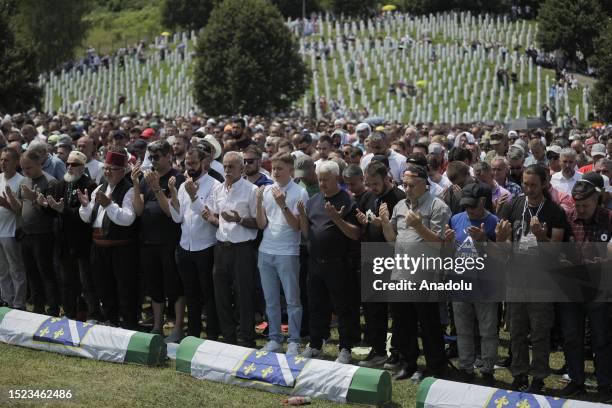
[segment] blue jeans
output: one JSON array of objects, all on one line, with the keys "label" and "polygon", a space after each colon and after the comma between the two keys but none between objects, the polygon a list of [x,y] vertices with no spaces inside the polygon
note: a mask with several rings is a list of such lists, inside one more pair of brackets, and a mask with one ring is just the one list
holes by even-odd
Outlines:
[{"label": "blue jeans", "polygon": [[280,285],[282,284],[283,291],[286,299],[289,328],[289,342],[299,343],[300,339],[300,331],[302,315],[302,308],[300,300],[299,271],[299,255],[273,255],[259,252],[258,259],[258,266],[263,290],[266,303],[266,313],[268,318],[269,328],[269,339],[281,343],[283,342],[283,337],[280,330],[281,322]]}]

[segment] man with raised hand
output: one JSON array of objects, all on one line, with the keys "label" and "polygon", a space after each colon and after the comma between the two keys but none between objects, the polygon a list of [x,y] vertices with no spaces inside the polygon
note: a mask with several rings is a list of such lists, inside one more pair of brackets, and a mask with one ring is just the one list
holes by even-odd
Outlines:
[{"label": "man with raised hand", "polygon": [[286,299],[289,328],[289,342],[286,354],[293,355],[298,354],[302,313],[302,308],[300,300],[299,272],[299,262],[300,226],[297,205],[299,201],[306,202],[309,198],[307,192],[290,178],[293,168],[293,156],[287,153],[279,153],[272,157],[272,176],[275,181],[275,185],[259,187],[257,195],[257,226],[264,231],[259,249],[258,264],[266,305],[266,312],[269,322],[269,340],[263,350],[277,352],[282,350],[283,337],[280,330],[281,320],[280,289],[281,284]]}]

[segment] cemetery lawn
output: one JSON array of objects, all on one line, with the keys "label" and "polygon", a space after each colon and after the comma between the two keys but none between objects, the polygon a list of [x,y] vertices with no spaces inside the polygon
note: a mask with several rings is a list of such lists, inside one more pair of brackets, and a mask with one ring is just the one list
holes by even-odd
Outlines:
[{"label": "cemetery lawn", "polygon": [[[16,402],[8,400],[8,389],[35,389],[72,390],[72,400],[54,400],[44,401],[45,406],[88,407],[127,406],[240,407],[281,407],[286,397],[257,390],[199,380],[175,371],[175,362],[169,359],[165,367],[152,368],[134,365],[123,365],[71,357],[23,348],[0,343],[0,406],[16,406]],[[407,380],[393,383],[393,400],[389,407],[414,407],[418,387]],[[496,379],[509,384],[512,379],[507,369],[496,370]],[[551,367],[557,369],[564,363],[562,353],[555,352],[551,359]],[[546,382],[548,389],[557,389],[564,386],[554,374]],[[344,405],[322,400],[314,400],[312,407],[331,407]],[[504,332],[499,354],[506,357],[508,334]],[[334,358],[337,351],[336,345],[328,344],[325,351],[328,358]],[[41,406],[41,400],[19,401],[20,406]],[[587,370],[592,372],[592,364],[588,363]],[[334,329],[332,343],[337,334]],[[418,362],[423,365],[422,356]],[[260,338],[259,345],[265,342]]]}]

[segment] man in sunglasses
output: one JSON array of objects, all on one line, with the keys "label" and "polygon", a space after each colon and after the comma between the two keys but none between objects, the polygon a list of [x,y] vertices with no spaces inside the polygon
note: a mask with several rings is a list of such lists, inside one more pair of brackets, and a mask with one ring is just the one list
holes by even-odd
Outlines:
[{"label": "man in sunglasses", "polygon": [[67,160],[67,171],[56,187],[56,195],[47,195],[46,200],[47,206],[59,213],[60,225],[60,259],[62,278],[62,302],[65,315],[71,319],[77,319],[77,301],[82,292],[85,296],[89,320],[101,320],[99,301],[93,282],[91,271],[90,256],[92,238],[90,225],[79,218],[79,208],[81,204],[76,191],[95,191],[96,183],[90,178],[86,170],[87,156],[82,152],[75,150],[70,153]]},{"label": "man in sunglasses", "polygon": [[259,187],[263,185],[271,185],[275,182],[269,178],[263,173],[261,171],[261,167],[262,153],[260,149],[255,146],[249,146],[243,151],[244,163],[244,177],[250,182]]},{"label": "man in sunglasses", "polygon": [[178,190],[185,179],[181,172],[172,167],[172,148],[167,141],[155,141],[148,146],[148,150],[153,169],[145,171],[143,179],[138,179],[138,166],[132,174],[132,180],[135,192],[134,199],[134,206],[136,215],[140,216],[141,265],[148,287],[148,293],[151,298],[154,317],[154,325],[152,332],[158,334],[163,334],[163,326],[164,306],[167,298],[174,307],[176,320],[173,333],[167,338],[167,342],[179,342],[183,337],[182,326],[185,307],[182,284],[177,272],[174,254],[180,238],[181,232],[180,225],[172,221],[169,203],[170,193],[168,185],[170,179],[175,178],[175,186]]}]

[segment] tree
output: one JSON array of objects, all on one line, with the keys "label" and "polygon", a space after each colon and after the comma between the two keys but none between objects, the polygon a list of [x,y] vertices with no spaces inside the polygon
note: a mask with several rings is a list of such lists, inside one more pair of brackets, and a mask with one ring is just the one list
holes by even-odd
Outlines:
[{"label": "tree", "polygon": [[51,1],[29,0],[18,0],[17,5],[17,14],[11,20],[17,38],[28,46],[34,49],[37,56],[37,65],[42,71],[53,69],[73,58],[76,47],[81,45],[87,31],[87,25],[83,18],[90,8],[90,0],[55,0]]},{"label": "tree", "polygon": [[593,90],[592,97],[598,115],[605,121],[612,121],[612,21],[609,21],[596,42],[595,49],[595,54],[591,57],[590,61],[596,69],[598,78]]},{"label": "tree", "polygon": [[161,11],[162,17],[162,24],[169,29],[181,28],[187,30],[197,30],[205,26],[213,9],[221,0],[164,0]]},{"label": "tree", "polygon": [[597,0],[546,0],[540,7],[538,18],[539,24],[538,40],[545,51],[561,50],[568,61],[580,62],[576,51],[581,52],[586,59],[594,53],[593,41],[598,35],[603,25],[602,12],[600,4]]},{"label": "tree", "polygon": [[270,0],[273,4],[277,6],[279,10],[284,17],[297,18],[302,18],[304,10],[306,14],[306,18],[308,18],[312,12],[319,12],[321,9],[318,0]]},{"label": "tree", "polygon": [[20,45],[16,44],[14,35],[9,26],[7,20],[6,15],[0,12],[0,112],[11,113],[25,111],[33,107],[40,110],[42,91],[37,85],[38,75],[36,70],[35,57],[33,52]]},{"label": "tree", "polygon": [[194,69],[194,93],[197,103],[206,113],[214,115],[242,113],[247,114],[266,114],[286,109],[305,92],[308,82],[308,71],[298,53],[297,45],[290,30],[285,25],[279,10],[266,0],[226,0],[211,12],[209,22],[199,37],[196,52],[196,63]]},{"label": "tree", "polygon": [[331,0],[331,4],[332,12],[337,15],[343,14],[349,17],[356,17],[369,15],[374,9],[375,11],[378,3],[374,0]]}]

